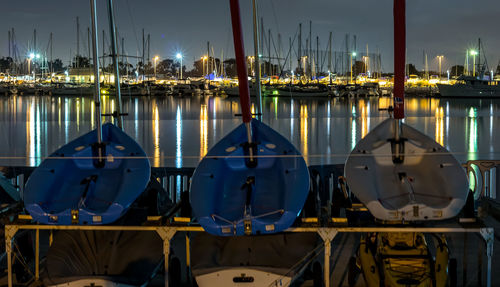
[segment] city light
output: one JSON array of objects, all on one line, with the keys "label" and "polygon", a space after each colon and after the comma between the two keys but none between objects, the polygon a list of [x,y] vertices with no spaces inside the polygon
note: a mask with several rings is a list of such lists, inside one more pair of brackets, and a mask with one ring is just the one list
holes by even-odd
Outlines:
[{"label": "city light", "polygon": [[180,60],[180,64],[179,71],[180,69],[179,75],[180,73],[180,79],[184,78],[182,76],[182,61],[183,57],[181,53],[177,53],[176,56],[177,59]]},{"label": "city light", "polygon": [[35,54],[34,53],[30,53],[29,56],[30,60],[31,59],[35,58]]},{"label": "city light", "polygon": [[471,50],[470,53],[470,55],[475,56],[479,53],[478,52],[474,50]]}]

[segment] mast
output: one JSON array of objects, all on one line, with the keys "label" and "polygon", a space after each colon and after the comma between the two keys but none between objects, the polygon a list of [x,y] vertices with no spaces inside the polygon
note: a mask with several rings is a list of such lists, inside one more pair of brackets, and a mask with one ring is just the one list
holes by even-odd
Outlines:
[{"label": "mast", "polygon": [[271,31],[272,30],[268,29],[268,69],[267,73],[269,78],[269,81],[271,81],[272,68],[271,63]]},{"label": "mast", "polygon": [[480,80],[481,79],[483,78],[483,73],[481,69],[481,40],[482,39],[478,38],[478,54],[477,69]]},{"label": "mast", "polygon": [[142,77],[144,81],[145,69],[145,40],[144,27],[142,30],[142,59],[143,73],[143,77]]},{"label": "mast", "polygon": [[[80,30],[79,18],[77,15],[76,20],[77,37],[77,42],[76,57],[77,59],[80,54],[80,42],[79,44],[80,36],[79,34]],[[79,64],[78,59],[77,62],[76,66],[78,69]]]},{"label": "mast", "polygon": [[315,75],[317,79],[318,84],[319,82],[319,76],[318,78],[319,70],[319,36],[317,36],[316,39],[316,45],[317,43],[316,52],[316,67],[315,74],[317,75]]},{"label": "mast", "polygon": [[[116,34],[115,25],[113,4],[113,0],[108,0],[108,13],[110,29],[110,35],[112,54],[112,62],[114,67],[115,83],[115,88],[117,104],[117,108],[115,116],[116,116],[119,128],[123,129],[122,105],[121,97],[120,82],[119,68],[117,58],[118,55],[117,50]],[[115,111],[112,112],[115,113]]]},{"label": "mast", "polygon": [[52,51],[53,43],[53,35],[51,31],[50,36],[50,55],[51,69],[51,73],[55,72],[54,71],[53,66],[53,55]]},{"label": "mast", "polygon": [[258,22],[257,7],[256,0],[252,0],[253,10],[253,26],[254,48],[255,70],[255,88],[257,103],[257,119],[262,121],[262,98],[261,89],[260,70],[259,43],[258,26]]},{"label": "mast", "polygon": [[[405,68],[406,34],[405,11],[405,0],[394,0],[394,119],[404,119],[404,84]],[[396,128],[396,132],[400,131]]]},{"label": "mast", "polygon": [[105,52],[105,32],[103,28],[102,33],[102,42],[103,40],[102,47],[102,65],[103,77],[104,75],[103,79],[105,79],[105,55],[106,57]]},{"label": "mast", "polygon": [[98,158],[98,165],[101,165],[103,162],[102,137],[101,117],[100,96],[100,83],[99,79],[100,77],[99,73],[98,50],[98,46],[97,25],[96,4],[96,0],[90,0],[91,7],[92,23],[92,33],[93,39],[92,43],[93,51],[94,77],[94,100],[96,109],[95,110],[95,117],[97,124],[97,136]]},{"label": "mast", "polygon": [[34,29],[34,35],[33,33],[34,37],[34,42],[33,51],[36,55],[36,29]]},{"label": "mast", "polygon": [[11,57],[11,33],[9,29],[8,32],[8,56]]},{"label": "mast", "polygon": [[236,61],[239,83],[239,88],[242,117],[247,130],[247,138],[249,146],[249,159],[250,163],[254,162],[252,143],[252,137],[251,118],[252,120],[250,105],[250,98],[247,74],[246,60],[244,54],[243,36],[242,33],[240,13],[239,4],[238,0],[230,0],[231,20],[233,28],[233,38],[235,51]]},{"label": "mast", "polygon": [[309,42],[308,49],[309,47],[308,56],[308,65],[310,76],[309,78],[312,79],[312,68],[311,64],[312,58],[312,22],[310,19],[309,24]]},{"label": "mast", "polygon": [[90,63],[91,56],[91,52],[90,45],[91,45],[90,38],[90,27],[87,27],[87,38],[88,42],[87,40],[88,44],[88,55],[89,61]]},{"label": "mast", "polygon": [[292,59],[291,61],[292,57],[292,40],[290,36],[289,38],[289,53],[288,51],[289,57],[288,56],[289,63],[288,61],[289,65],[289,69],[291,73],[292,71]]},{"label": "mast", "polygon": [[[263,55],[264,53],[264,39],[265,33],[264,26],[263,17],[260,18],[261,26],[260,25],[261,30],[261,35],[260,50],[262,53]],[[262,74],[267,74],[267,68],[264,61],[263,65],[262,66]]]},{"label": "mast", "polygon": [[[150,35],[148,32],[147,41],[147,51],[148,51],[147,53],[148,65],[151,59],[150,56]],[[181,68],[182,70],[182,67]]]},{"label": "mast", "polygon": [[[208,40],[207,42],[207,76],[210,78],[210,50],[210,44]],[[182,70],[182,67],[181,68]]]},{"label": "mast", "polygon": [[126,72],[125,72],[128,77],[128,65],[125,64],[124,59],[124,39],[122,36],[121,41],[121,56],[120,54],[121,58],[121,62],[123,66],[124,65]]},{"label": "mast", "polygon": [[299,27],[298,44],[298,71],[302,76],[301,61],[302,56],[301,53],[302,35],[302,23],[299,23]]},{"label": "mast", "polygon": [[328,64],[328,69],[331,73],[332,71],[332,65],[331,67],[332,61],[332,32],[330,32],[329,35],[329,46],[328,44],[329,49]]}]

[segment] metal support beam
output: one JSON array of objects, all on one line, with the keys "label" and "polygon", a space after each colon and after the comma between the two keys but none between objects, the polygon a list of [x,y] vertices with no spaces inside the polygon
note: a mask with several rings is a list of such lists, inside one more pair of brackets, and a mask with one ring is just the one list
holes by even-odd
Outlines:
[{"label": "metal support beam", "polygon": [[17,226],[10,226],[6,225],[5,228],[5,242],[7,258],[8,287],[12,287],[13,285],[12,270],[12,244],[14,237],[18,230]]},{"label": "metal support beam", "polygon": [[[318,233],[324,242],[325,251],[324,252],[324,281],[326,287],[330,287],[330,271],[331,243],[335,237],[339,232],[352,233],[387,232],[412,232],[435,233],[479,233],[486,243],[487,263],[486,286],[491,287],[492,262],[494,238],[494,228],[477,228],[447,227],[443,226],[441,227],[319,227],[304,227],[290,228],[284,232],[314,232]],[[98,230],[121,231],[153,231],[157,232],[163,242],[163,250],[165,261],[165,286],[168,286],[168,276],[170,245],[170,241],[177,232],[185,231],[188,232],[204,232],[203,228],[199,226],[113,226],[100,225],[98,226],[86,225],[46,225],[24,224],[19,224],[15,225],[5,225],[5,241],[7,260],[8,286],[13,287],[12,266],[12,245],[14,237],[19,230],[36,230],[36,243],[37,247],[36,256],[37,266],[39,261],[39,230]],[[189,256],[189,238],[186,238],[186,255]],[[39,274],[36,269],[34,274]]]},{"label": "metal support beam", "polygon": [[494,229],[492,228],[482,228],[480,232],[480,234],[484,240],[486,244],[487,266],[486,287],[491,287],[491,283],[492,261],[493,252],[494,238]]},{"label": "metal support beam", "polygon": [[324,242],[324,269],[323,273],[324,277],[324,283],[325,287],[329,287],[330,285],[330,272],[331,250],[331,242],[338,233],[339,232],[335,229],[331,228],[318,228],[317,232],[323,240]]},{"label": "metal support beam", "polygon": [[170,245],[170,241],[173,237],[177,231],[175,227],[161,227],[156,230],[158,234],[161,238],[163,242],[164,264],[164,281],[165,287],[169,287],[169,275],[168,271],[169,267],[169,259]]},{"label": "metal support beam", "polygon": [[39,235],[40,231],[41,230],[37,229],[35,235],[35,281],[38,281],[40,277],[39,274],[39,262],[40,244]]}]

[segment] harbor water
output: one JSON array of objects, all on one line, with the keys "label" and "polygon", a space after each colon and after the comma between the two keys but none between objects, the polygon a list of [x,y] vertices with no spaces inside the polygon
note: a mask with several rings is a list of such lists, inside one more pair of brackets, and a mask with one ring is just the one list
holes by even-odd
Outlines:
[{"label": "harbor water", "polygon": [[[135,139],[144,149],[154,167],[194,167],[215,143],[239,124],[241,120],[237,115],[240,111],[238,98],[225,98],[217,96],[151,97],[130,97],[124,96],[124,112],[128,113],[124,121],[125,131]],[[266,97],[263,102],[263,122],[269,125],[290,140],[305,157],[309,165],[344,163],[348,155],[358,141],[388,116],[388,111],[382,110],[392,104],[389,97],[353,98],[331,98],[315,99]],[[94,105],[92,97],[11,96],[0,98],[0,166],[37,166],[47,156],[57,148],[94,128]],[[498,159],[500,152],[499,134],[495,131],[500,125],[500,99],[447,99],[414,97],[405,99],[406,117],[405,122],[433,138],[452,152],[460,162],[476,159]],[[113,96],[102,96],[103,114],[115,111],[116,101]],[[255,113],[255,104],[251,108]],[[105,116],[106,121],[113,120]]]}]

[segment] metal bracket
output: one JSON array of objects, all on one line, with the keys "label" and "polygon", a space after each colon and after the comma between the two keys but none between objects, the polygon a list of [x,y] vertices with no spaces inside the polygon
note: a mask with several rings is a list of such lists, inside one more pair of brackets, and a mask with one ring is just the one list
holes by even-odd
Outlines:
[{"label": "metal bracket", "polygon": [[480,230],[480,234],[484,240],[486,244],[487,262],[487,271],[486,269],[487,274],[486,278],[487,278],[486,286],[489,287],[491,286],[492,261],[493,254],[494,236],[494,229],[492,228],[481,228]]},{"label": "metal bracket", "polygon": [[480,230],[480,234],[484,240],[486,244],[487,248],[487,256],[491,256],[493,255],[494,235],[494,229],[492,228],[481,228]]},{"label": "metal bracket", "polygon": [[12,241],[19,229],[14,225],[6,225],[5,228],[5,238],[6,248],[6,252],[12,252],[12,247],[11,243]]},{"label": "metal bracket", "polygon": [[170,241],[176,233],[177,231],[178,230],[174,227],[159,227],[161,228],[157,228],[156,230],[161,239],[165,241]]},{"label": "metal bracket", "polygon": [[338,230],[333,228],[319,228],[318,227],[317,232],[323,240],[323,241],[327,241],[331,242],[336,235],[338,234]]}]

